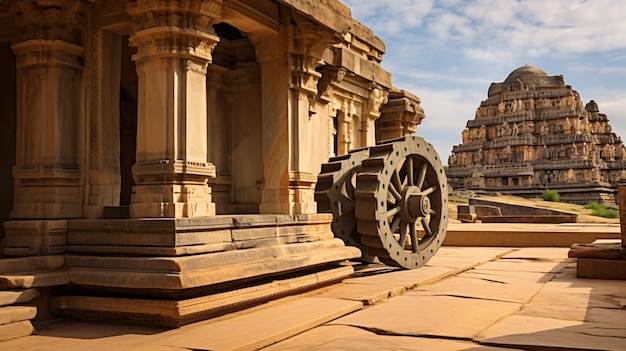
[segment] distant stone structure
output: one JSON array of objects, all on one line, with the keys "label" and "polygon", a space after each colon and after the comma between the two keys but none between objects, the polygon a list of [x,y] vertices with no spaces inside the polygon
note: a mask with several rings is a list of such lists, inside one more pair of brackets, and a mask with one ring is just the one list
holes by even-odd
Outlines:
[{"label": "distant stone structure", "polygon": [[565,83],[563,76],[550,76],[540,69],[526,65],[511,72],[504,82],[490,84],[487,99],[481,102],[474,119],[469,121],[462,133],[462,144],[454,146],[448,164],[447,175],[451,186],[456,189],[467,189],[477,191],[502,192],[523,196],[537,196],[547,189],[558,191],[562,201],[583,204],[594,201],[615,205],[617,183],[626,177],[626,150],[620,138],[612,132],[607,116],[601,113],[597,103],[592,100],[584,106],[577,91]]}]

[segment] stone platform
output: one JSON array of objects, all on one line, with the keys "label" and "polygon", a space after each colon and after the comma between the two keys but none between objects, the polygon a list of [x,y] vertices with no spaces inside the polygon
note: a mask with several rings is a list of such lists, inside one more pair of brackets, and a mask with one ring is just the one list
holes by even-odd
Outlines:
[{"label": "stone platform", "polygon": [[44,272],[38,272],[36,263],[44,257],[26,257],[0,260],[0,281],[5,289],[30,288],[33,280],[57,287],[46,305],[58,316],[83,319],[125,320],[141,323],[173,327],[235,311],[288,295],[300,293],[341,281],[353,273],[353,266],[344,264],[347,260],[360,257],[360,251],[333,237],[330,227],[332,216],[326,214],[294,215],[239,215],[186,219],[68,220],[64,255],[44,256],[56,263]]},{"label": "stone platform", "polygon": [[332,286],[274,301],[252,308],[173,329],[127,324],[120,320],[114,323],[62,320],[38,328],[37,335],[0,342],[0,350],[71,350],[181,351],[196,350],[421,350],[459,351],[464,350],[597,350],[620,351],[626,349],[626,326],[624,316],[626,296],[626,282],[576,278],[576,259],[567,257],[568,248],[514,248],[454,247],[444,246],[424,268],[409,271],[378,265],[355,266],[355,276]]}]

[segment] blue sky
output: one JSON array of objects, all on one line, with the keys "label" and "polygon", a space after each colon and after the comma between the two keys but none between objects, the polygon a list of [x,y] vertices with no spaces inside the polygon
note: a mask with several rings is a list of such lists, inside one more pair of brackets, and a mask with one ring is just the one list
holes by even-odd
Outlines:
[{"label": "blue sky", "polygon": [[453,145],[461,143],[461,132],[483,100],[487,99],[487,91],[491,82],[503,82],[511,71],[526,64],[538,67],[550,75],[563,75],[566,83],[579,93],[583,101],[595,100],[599,104],[600,112],[607,115],[614,132],[626,141],[626,1],[620,0],[341,0],[352,9],[352,16],[373,30],[386,43],[386,53],[383,58],[383,68],[391,72],[394,86],[407,90],[420,97],[426,116],[416,133],[432,144],[446,163]]}]

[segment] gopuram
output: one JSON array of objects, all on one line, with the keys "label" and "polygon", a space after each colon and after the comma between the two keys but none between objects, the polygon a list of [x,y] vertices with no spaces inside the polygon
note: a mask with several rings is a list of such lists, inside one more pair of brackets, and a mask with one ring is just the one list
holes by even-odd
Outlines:
[{"label": "gopuram", "polygon": [[336,0],[106,0],[0,0],[0,146],[0,212],[2,248],[0,259],[0,331],[4,338],[32,334],[32,319],[52,316],[131,321],[174,327],[339,281],[355,272],[345,260],[361,257],[361,251],[332,236],[332,214],[318,213],[313,193],[321,164],[332,157],[388,139],[411,135],[424,116],[417,97],[392,86],[390,74],[380,67],[385,44],[367,28],[352,18],[350,9]]},{"label": "gopuram", "polygon": [[598,104],[592,100],[585,105],[577,92],[565,83],[563,76],[550,76],[538,68],[526,65],[511,72],[504,82],[490,84],[487,99],[481,102],[474,119],[469,121],[462,133],[462,144],[454,146],[448,161],[449,168],[447,172],[449,183],[454,189],[468,189],[476,191],[500,192],[535,198],[547,189],[558,191],[561,201],[584,204],[594,201],[613,205],[617,203],[617,184],[626,177],[626,150],[620,138],[611,129],[607,116],[601,113]]}]

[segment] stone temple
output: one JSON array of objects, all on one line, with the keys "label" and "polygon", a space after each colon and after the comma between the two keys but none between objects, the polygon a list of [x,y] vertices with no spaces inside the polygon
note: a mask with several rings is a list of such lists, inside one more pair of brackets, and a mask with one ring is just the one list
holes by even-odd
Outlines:
[{"label": "stone temple", "polygon": [[583,204],[593,201],[615,205],[617,184],[626,177],[626,150],[620,138],[611,129],[607,116],[601,113],[598,104],[592,100],[585,105],[577,92],[565,83],[563,76],[550,76],[537,67],[525,65],[512,71],[504,82],[494,83],[489,87],[487,99],[481,102],[474,119],[469,121],[462,133],[462,144],[454,146],[449,160],[447,173],[450,185],[456,189],[467,189],[477,191],[500,192],[535,198],[547,189],[558,191],[562,201]]},{"label": "stone temple", "polygon": [[118,319],[170,326],[177,326],[339,281],[355,271],[343,261],[361,256],[359,249],[347,246],[331,232],[332,215],[318,212],[313,190],[322,164],[332,157],[388,139],[411,135],[424,116],[418,97],[393,87],[390,74],[380,66],[386,45],[371,30],[352,18],[350,9],[336,0],[1,0],[0,5],[0,182],[0,293],[1,301],[14,301],[21,309],[13,323],[23,334],[33,332],[29,320],[54,314],[69,317]]}]

